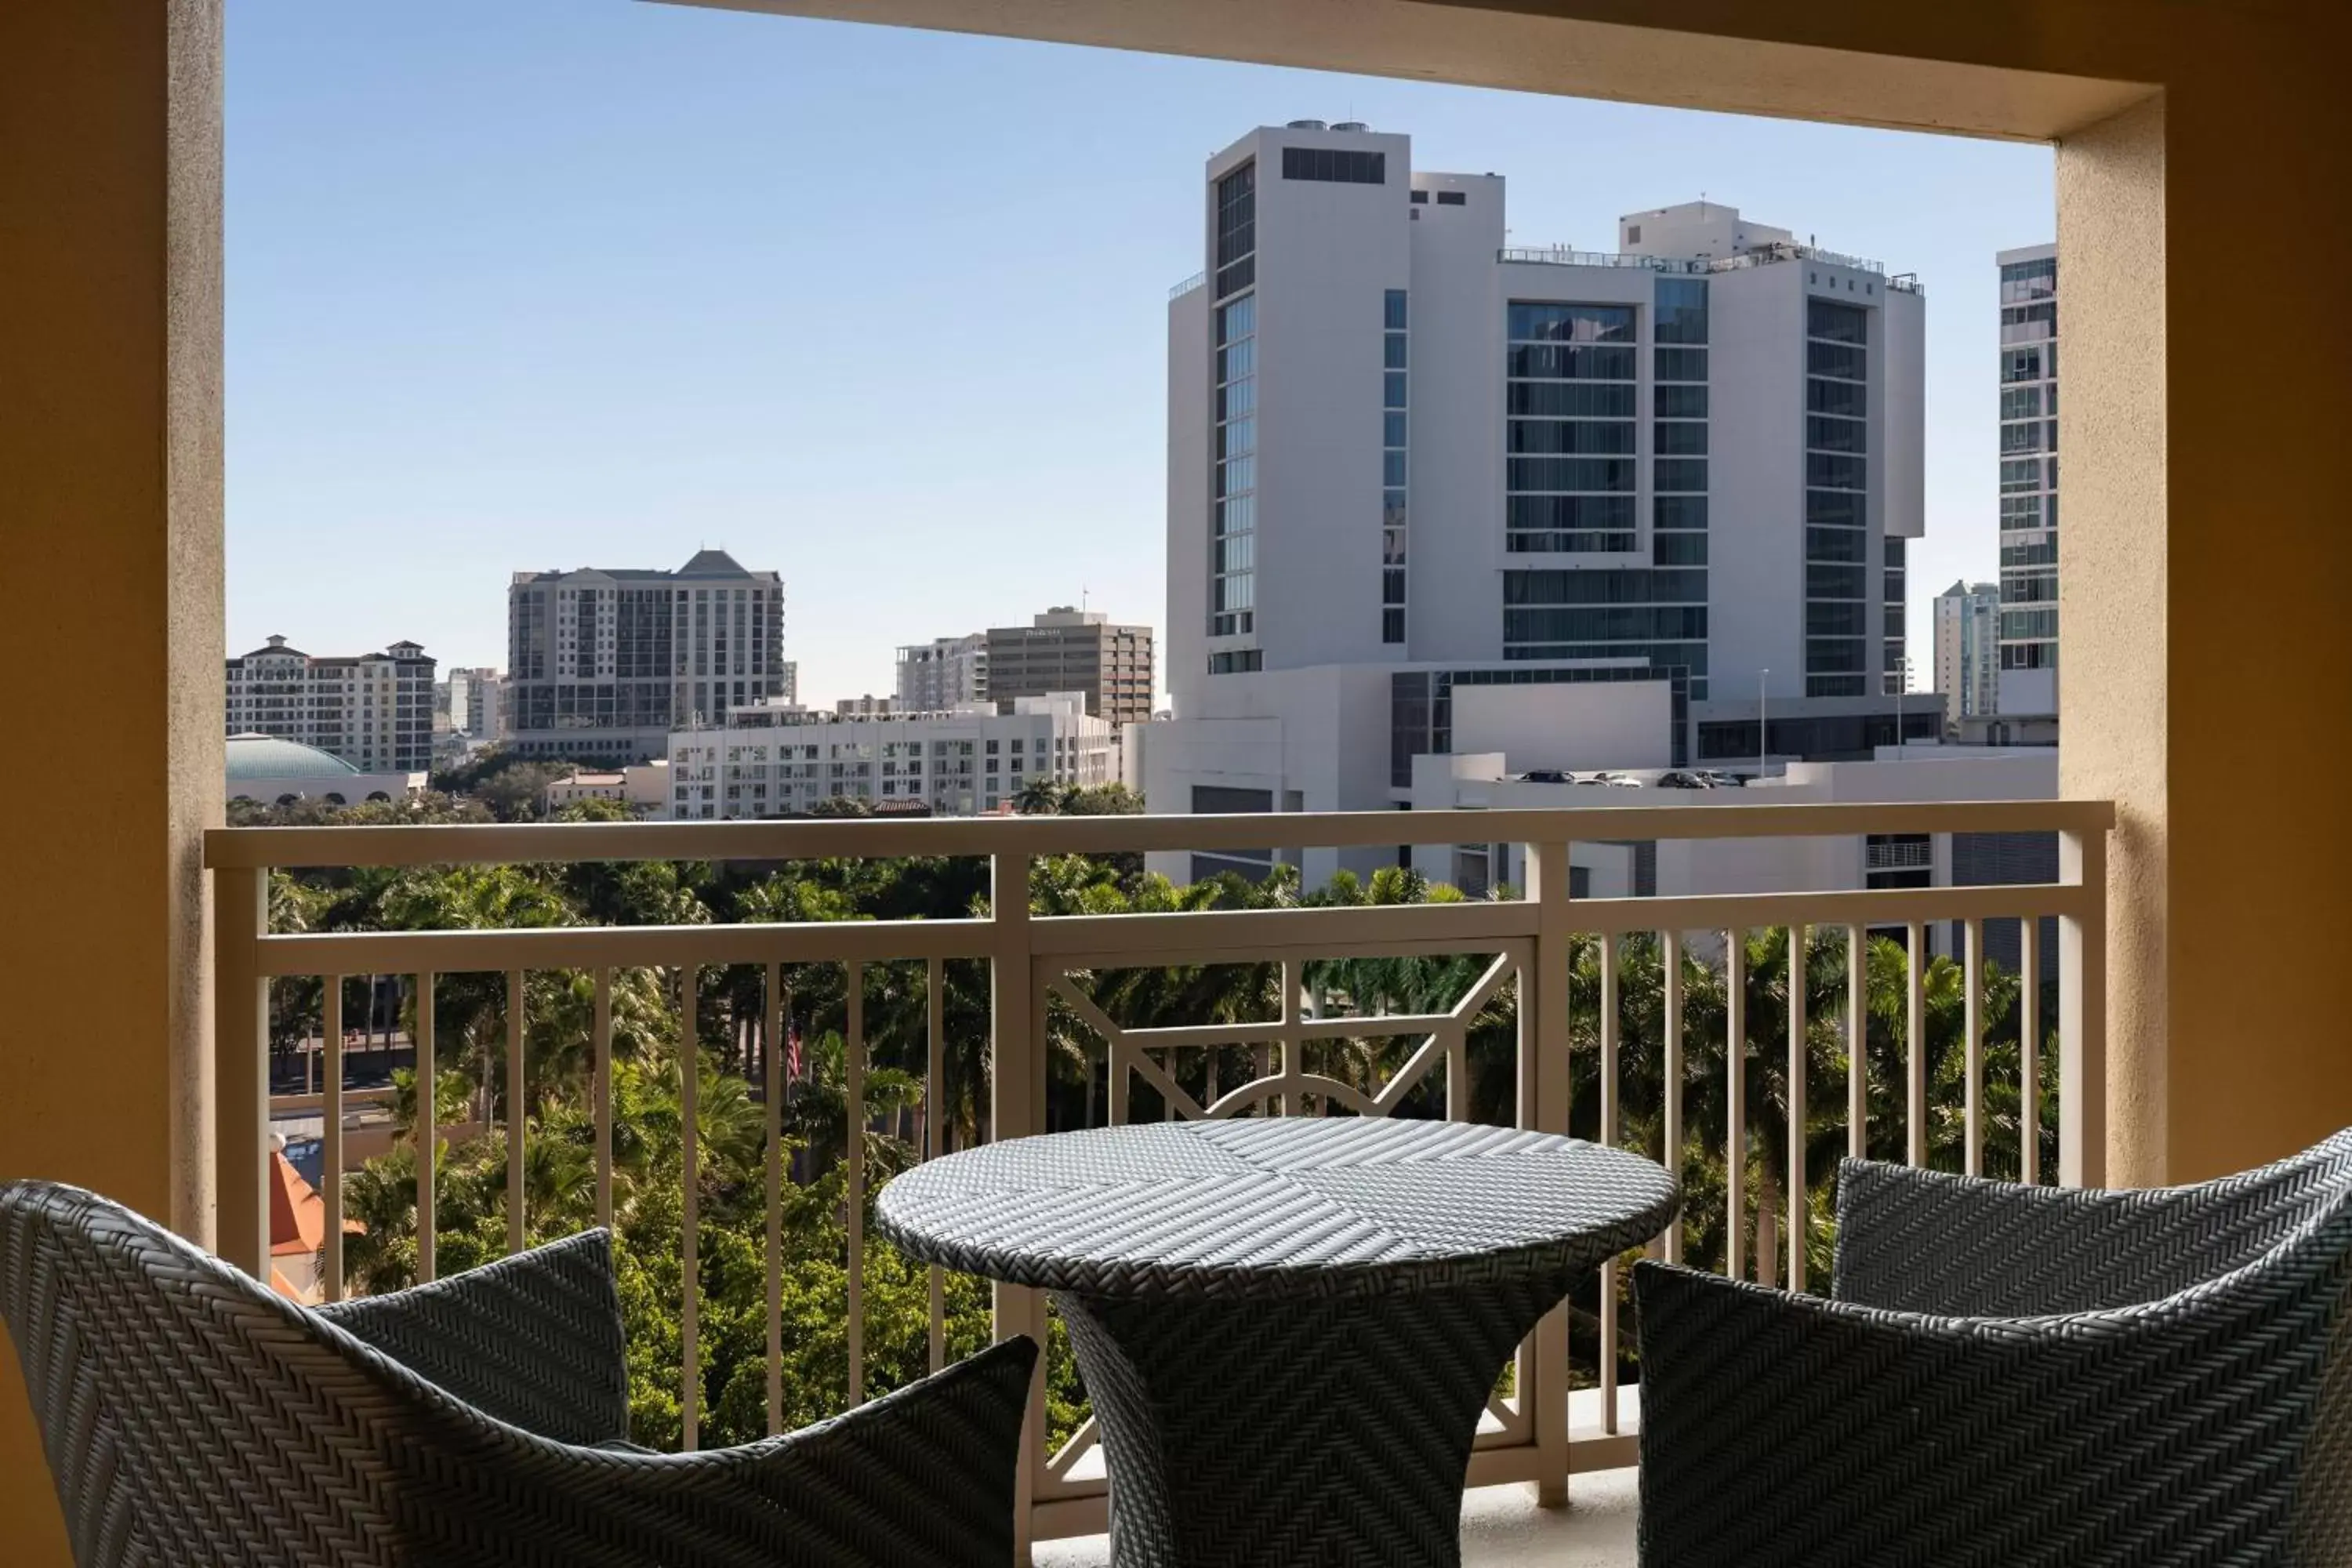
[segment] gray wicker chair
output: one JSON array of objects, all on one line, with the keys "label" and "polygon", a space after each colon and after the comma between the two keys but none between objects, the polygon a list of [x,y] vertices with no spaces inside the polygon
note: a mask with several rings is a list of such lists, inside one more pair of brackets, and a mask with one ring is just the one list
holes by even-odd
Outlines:
[{"label": "gray wicker chair", "polygon": [[672,1457],[627,1447],[624,1342],[607,1236],[594,1231],[416,1289],[309,1311],[117,1205],[76,1188],[26,1181],[0,1185],[0,1308],[23,1366],[80,1568],[171,1568],[192,1563],[726,1568],[999,1568],[1011,1560],[1017,1441],[1036,1350],[1017,1339],[817,1427],[728,1450]]},{"label": "gray wicker chair", "polygon": [[1874,1568],[2167,1568],[2265,1564],[2311,1568],[2352,1563],[2352,1344],[2347,1344],[2347,1281],[2352,1281],[2352,1131],[2279,1164],[2199,1186],[2134,1193],[2020,1186],[1849,1160],[1841,1172],[1834,1300],[1808,1299],[1646,1261],[1635,1268],[1642,1349],[1641,1536],[1644,1568],[1871,1565]]}]

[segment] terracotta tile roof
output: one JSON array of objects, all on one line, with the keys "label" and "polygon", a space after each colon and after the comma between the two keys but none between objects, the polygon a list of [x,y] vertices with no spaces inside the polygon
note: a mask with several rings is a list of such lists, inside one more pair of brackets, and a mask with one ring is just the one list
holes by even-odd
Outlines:
[{"label": "terracotta tile roof", "polygon": [[[272,1258],[317,1254],[325,1240],[326,1218],[323,1198],[292,1166],[278,1151],[272,1150],[269,1167],[270,1249]],[[364,1234],[364,1224],[348,1218],[342,1223],[345,1234]],[[273,1268],[273,1285],[282,1286]]]}]

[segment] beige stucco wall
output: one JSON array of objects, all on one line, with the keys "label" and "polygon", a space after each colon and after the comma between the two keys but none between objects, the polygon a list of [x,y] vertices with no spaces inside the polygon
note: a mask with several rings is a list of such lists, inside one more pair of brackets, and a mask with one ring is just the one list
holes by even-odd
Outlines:
[{"label": "beige stucco wall", "polygon": [[[113,765],[82,772],[67,795],[42,769],[8,769],[0,795],[0,858],[9,889],[0,921],[0,1178],[36,1173],[87,1184],[197,1232],[209,1194],[199,1067],[205,1037],[204,916],[197,833],[222,810],[219,0],[134,4],[0,4],[0,668],[36,673],[70,658],[75,689],[102,697]],[[31,1566],[65,1563],[64,1542],[11,1352],[0,1351],[0,1561]]]}]

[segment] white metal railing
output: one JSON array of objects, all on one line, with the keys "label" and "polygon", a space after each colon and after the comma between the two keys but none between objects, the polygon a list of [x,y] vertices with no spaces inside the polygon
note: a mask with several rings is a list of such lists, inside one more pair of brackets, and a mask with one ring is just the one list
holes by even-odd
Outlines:
[{"label": "white metal railing", "polygon": [[[1621,964],[1630,942],[1654,940],[1664,956],[1659,1147],[1681,1163],[1692,1074],[1684,960],[1705,942],[1723,951],[1723,1147],[1748,1168],[1749,1049],[1772,1021],[1749,1017],[1746,933],[1786,927],[1791,978],[1803,977],[1809,929],[1845,931],[1844,1041],[1866,1039],[1865,932],[1893,927],[1906,937],[1901,1147],[1915,1163],[1927,1160],[1931,1113],[1925,1021],[1927,929],[1944,921],[1962,928],[1966,1039],[1962,1163],[1982,1168],[1987,1122],[1984,921],[2023,918],[2017,1099],[2022,1177],[2039,1181],[2042,1025],[2035,921],[2059,923],[2058,1179],[2095,1184],[2103,1163],[2106,802],[1658,806],[1249,816],[215,829],[205,837],[216,916],[218,1248],[243,1268],[268,1270],[268,986],[278,978],[407,974],[430,997],[436,975],[504,974],[507,1106],[522,1106],[527,974],[556,969],[593,974],[593,1178],[599,1218],[614,1214],[614,981],[616,970],[683,969],[681,1039],[694,1040],[704,967],[750,965],[761,975],[770,1426],[782,1411],[780,1059],[787,965],[845,968],[848,1399],[863,1397],[865,967],[916,961],[925,976],[924,1155],[940,1151],[947,963],[977,960],[988,969],[989,1137],[1045,1130],[1048,1006],[1100,1039],[1113,1121],[1135,1112],[1134,1086],[1149,1085],[1166,1116],[1391,1111],[1444,1076],[1442,1115],[1469,1117],[1465,1044],[1475,1015],[1508,989],[1516,1007],[1510,1115],[1533,1130],[1570,1131],[1573,962],[1598,950],[1598,1024],[1590,1039],[1601,1141],[1620,1142]],[[270,869],[604,861],[793,861],[984,857],[994,897],[971,918],[759,924],[272,933],[267,925]],[[1393,847],[1402,834],[1419,843],[1522,843],[1529,884],[1519,900],[1042,917],[1026,897],[1035,862],[1064,854]],[[1578,842],[1948,833],[2053,832],[2060,842],[2060,879],[2045,884],[1571,900],[1570,847]],[[1522,1351],[1511,1397],[1496,1401],[1469,1467],[1471,1485],[1528,1480],[1558,1497],[1570,1472],[1633,1463],[1635,1428],[1616,1385],[1614,1265],[1601,1291],[1599,1420],[1570,1431],[1567,1310],[1554,1311]],[[1104,972],[1212,964],[1272,965],[1280,976],[1273,1016],[1171,1026],[1122,1026],[1091,988]],[[1305,981],[1311,962],[1469,954],[1474,980],[1452,1005],[1420,1012],[1331,1014]],[[1087,1425],[1054,1454],[1026,1448],[1027,1533],[1038,1538],[1100,1531],[1107,1507]],[[683,1440],[695,1444],[699,1418],[697,1080],[682,1074],[684,1299],[680,1306]],[[341,985],[323,987],[324,1289],[342,1289]],[[1313,1069],[1310,1046],[1363,1036],[1417,1040],[1378,1082]],[[1683,1257],[1686,1222],[1720,1223],[1726,1269],[1748,1270],[1747,1183],[1727,1180],[1719,1211],[1683,1216],[1657,1244],[1666,1258]],[[1807,1139],[1791,1135],[1780,1200],[1788,1215],[1785,1281],[1807,1284]],[[1789,984],[1787,1128],[1809,1132],[1804,985]],[[417,1138],[417,1275],[434,1274],[435,1139]],[[996,1287],[993,1331],[1046,1336],[1042,1297]],[[1863,1051],[1847,1050],[1846,1145],[1862,1153],[1871,1124]],[[524,1243],[524,1139],[508,1139],[508,1246]],[[940,1275],[930,1271],[930,1364],[946,1355]],[[434,1072],[418,1072],[415,1128],[436,1128]],[[416,1007],[417,1062],[434,1062],[434,1007]],[[1043,1390],[1033,1394],[1032,1434],[1042,1431]],[[1207,1053],[1202,1091],[1186,1087]]]},{"label": "white metal railing", "polygon": [[1205,271],[1196,273],[1170,288],[1168,298],[1171,302],[1204,287],[1207,279],[1207,275]]},{"label": "white metal railing", "polygon": [[[1778,243],[1721,258],[1678,258],[1617,252],[1579,251],[1564,246],[1501,248],[1496,252],[1499,262],[1572,267],[1646,270],[1672,274],[1703,274],[1727,272],[1797,260],[1810,260],[1886,278],[1885,264],[1873,259],[1793,243]],[[1889,289],[1909,293],[1924,292],[1916,273],[1903,273],[1887,279]]]}]

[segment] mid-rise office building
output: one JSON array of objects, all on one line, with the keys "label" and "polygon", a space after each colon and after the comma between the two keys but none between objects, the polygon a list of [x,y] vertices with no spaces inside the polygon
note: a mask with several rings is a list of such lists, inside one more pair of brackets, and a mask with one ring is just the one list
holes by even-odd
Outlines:
[{"label": "mid-rise office building", "polygon": [[796,704],[800,701],[799,693],[797,661],[784,660],[780,668],[782,672],[777,700],[786,704]]},{"label": "mid-rise office building", "polygon": [[[1397,805],[1416,754],[1448,752],[1456,689],[1660,680],[1669,689],[1664,744],[1675,765],[1866,755],[1902,730],[1905,547],[1924,531],[1924,298],[1915,280],[1704,201],[1626,216],[1605,250],[1509,247],[1501,176],[1415,171],[1408,137],[1304,121],[1253,132],[1209,161],[1202,193],[1203,274],[1170,300],[1169,631],[1175,729],[1150,738],[1152,809],[1184,810],[1193,769],[1171,762],[1188,721],[1276,719],[1285,733],[1276,802],[1298,793],[1307,810]],[[1925,737],[1941,728],[1933,704],[1911,701],[1908,721]]]},{"label": "mid-rise office building", "polygon": [[705,549],[677,570],[596,569],[516,574],[509,589],[509,664],[505,700],[509,744],[523,754],[585,761],[632,762],[664,754],[672,727],[721,718],[732,706],[782,699],[784,596],[779,574],[747,570],[723,551]]},{"label": "mid-rise office building", "polygon": [[383,651],[358,656],[314,657],[290,646],[283,636],[271,636],[261,648],[226,661],[227,735],[270,735],[327,752],[365,773],[423,772],[432,766],[436,661],[415,642],[395,642]]},{"label": "mid-rise office building", "polygon": [[936,638],[928,643],[900,647],[897,651],[895,702],[899,708],[918,711],[936,711],[985,700],[988,696],[987,662],[989,634],[976,633],[960,637]]},{"label": "mid-rise office building", "polygon": [[1984,718],[1997,711],[2000,672],[1999,627],[2001,602],[1997,584],[1956,582],[1933,601],[1933,626],[1936,689],[1943,694],[1947,723],[1957,730],[1966,720]]},{"label": "mid-rise office building", "polygon": [[994,703],[973,703],[944,712],[821,713],[781,705],[753,705],[733,710],[724,728],[680,730],[669,738],[670,816],[682,821],[771,816],[809,812],[828,800],[846,797],[881,807],[911,805],[942,815],[969,815],[1011,808],[1026,786],[1041,779],[1061,785],[1097,786],[1121,781],[1118,726],[1087,711],[1083,693],[1014,699],[1003,712]]},{"label": "mid-rise office building", "polygon": [[1105,613],[1056,605],[1033,617],[1028,626],[992,627],[987,632],[983,697],[1003,705],[1016,700],[1058,692],[1082,692],[1089,713],[1119,723],[1141,721],[1151,716],[1154,683],[1154,634],[1150,626],[1113,624]]},{"label": "mid-rise office building", "polygon": [[2058,262],[2054,244],[1999,252],[2000,591],[1999,710],[2005,715],[2055,715],[2059,658],[2058,588]]}]

